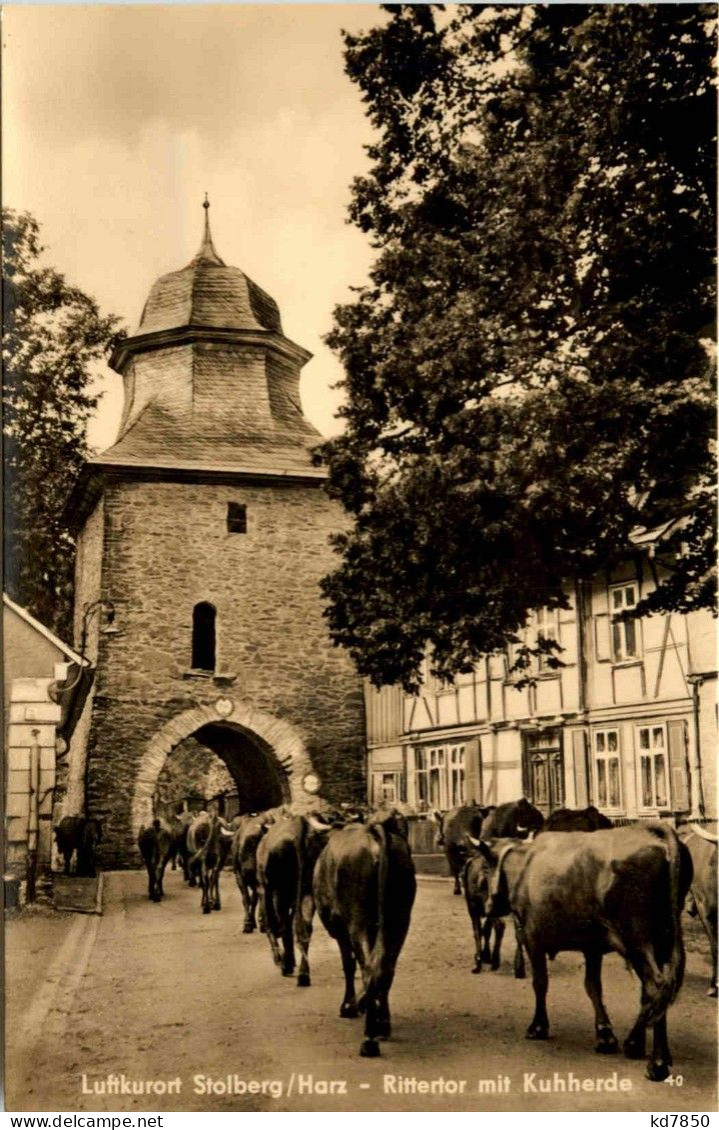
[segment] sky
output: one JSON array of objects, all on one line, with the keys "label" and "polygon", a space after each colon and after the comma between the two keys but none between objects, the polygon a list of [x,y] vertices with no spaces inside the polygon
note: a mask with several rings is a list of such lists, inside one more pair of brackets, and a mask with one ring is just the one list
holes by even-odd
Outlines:
[{"label": "sky", "polygon": [[[363,146],[373,139],[359,92],[343,72],[341,28],[356,32],[383,21],[378,5],[304,4],[5,6],[2,11],[3,205],[32,213],[40,223],[47,262],[96,299],[103,313],[117,313],[133,333],[151,285],[161,274],[184,267],[200,247],[204,215],[201,204],[207,191],[214,244],[225,263],[239,267],[278,301],[286,335],[315,354],[302,373],[301,392],[305,415],[327,436],[341,428],[334,415],[342,393],[329,387],[342,378],[341,365],[321,340],[331,327],[332,308],[365,281],[373,253],[366,236],[346,221],[352,178],[369,168]],[[121,378],[103,365],[95,383],[103,398],[87,433],[90,446],[101,451],[115,441],[122,406]]]}]

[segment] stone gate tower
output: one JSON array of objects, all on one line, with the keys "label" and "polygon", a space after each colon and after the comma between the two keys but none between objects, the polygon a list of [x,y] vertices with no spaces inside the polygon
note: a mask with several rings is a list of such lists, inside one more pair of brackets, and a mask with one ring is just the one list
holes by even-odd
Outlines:
[{"label": "stone gate tower", "polygon": [[361,682],[345,654],[330,645],[317,583],[334,563],[327,536],[342,525],[341,511],[323,492],[324,471],[312,466],[310,451],[320,436],[301,413],[298,374],[311,355],[284,336],[277,304],[239,269],[225,265],[213,247],[206,204],[204,238],[198,254],[186,268],[161,277],[151,289],[136,332],[115,351],[110,364],[124,378],[124,411],[116,444],[86,464],[70,503],[77,530],[75,639],[96,666],[95,682],[69,751],[65,813],[87,811],[103,820],[102,863],[120,867],[136,859],[137,830],[151,818],[156,779],[173,748],[192,736],[223,758],[236,782],[242,810],[254,810],[290,800],[303,807],[316,802],[313,790],[336,802],[363,795],[364,718]]}]

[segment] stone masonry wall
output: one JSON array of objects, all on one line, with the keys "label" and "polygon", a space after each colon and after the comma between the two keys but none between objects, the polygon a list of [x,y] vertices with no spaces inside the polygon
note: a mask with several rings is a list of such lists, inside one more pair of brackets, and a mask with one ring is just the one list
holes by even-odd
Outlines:
[{"label": "stone masonry wall", "polygon": [[[106,822],[101,862],[115,866],[136,860],[128,814],[143,750],[162,725],[185,710],[214,703],[223,695],[248,701],[257,709],[290,723],[303,737],[313,766],[323,781],[322,794],[332,802],[361,798],[364,793],[364,720],[362,684],[345,653],[330,644],[318,582],[334,564],[327,537],[342,523],[341,511],[317,486],[227,485],[120,481],[107,488],[103,595],[115,601],[117,635],[101,638],[90,741],[89,808]],[[217,609],[217,678],[190,673],[193,605],[209,600]],[[247,506],[247,534],[228,534],[226,519],[228,502]]]}]

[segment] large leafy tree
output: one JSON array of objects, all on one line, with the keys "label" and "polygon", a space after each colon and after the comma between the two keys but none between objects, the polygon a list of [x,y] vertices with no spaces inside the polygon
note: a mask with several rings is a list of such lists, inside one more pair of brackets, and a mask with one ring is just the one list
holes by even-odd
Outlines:
[{"label": "large leafy tree", "polygon": [[586,578],[628,547],[631,529],[674,516],[678,527],[661,549],[673,567],[650,607],[682,610],[713,605],[715,597],[714,376],[708,346],[714,323],[715,164],[714,9],[710,5],[597,5],[591,6],[390,5],[383,25],[346,41],[346,70],[360,88],[376,133],[371,172],[354,183],[351,216],[378,248],[369,284],[335,312],[330,340],[346,368],[346,432],[325,446],[331,490],[352,517],[349,531],[335,539],[342,562],[324,583],[331,632],[376,684],[400,682],[414,690],[428,644],[437,676],[450,677],[514,638],[533,607],[561,607],[567,579]]},{"label": "large leafy tree", "polygon": [[38,222],[29,214],[3,209],[3,345],[4,551],[4,585],[9,594],[47,625],[63,633],[69,632],[74,554],[74,545],[64,517],[64,503],[86,455],[85,426],[98,401],[90,391],[94,365],[117,339],[117,318],[101,315],[94,300],[66,281],[62,274],[43,264]]}]

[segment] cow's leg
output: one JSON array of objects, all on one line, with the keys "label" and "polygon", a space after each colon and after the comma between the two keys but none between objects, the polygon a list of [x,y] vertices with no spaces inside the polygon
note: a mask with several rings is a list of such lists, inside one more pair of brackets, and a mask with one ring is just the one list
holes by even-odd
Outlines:
[{"label": "cow's leg", "polygon": [[648,1001],[648,995],[644,986],[643,977],[643,972],[634,965],[642,981],[642,985],[640,1001],[640,1012],[638,1017],[623,1044],[623,1050],[625,1057],[632,1059],[643,1059],[646,1053],[646,1027],[642,1019],[645,1007]]},{"label": "cow's leg", "polygon": [[256,883],[248,883],[248,904],[249,908],[248,913],[249,929],[247,932],[254,930],[257,924],[258,895]]},{"label": "cow's leg", "polygon": [[282,925],[281,935],[283,947],[283,951],[281,963],[281,968],[283,976],[293,976],[295,968],[295,960],[293,930],[293,915],[291,909],[287,908],[281,917]]},{"label": "cow's leg", "polygon": [[354,925],[350,930],[350,935],[353,951],[360,966],[363,988],[357,1004],[359,1014],[366,1012],[367,996],[370,982],[371,966],[371,944],[365,927]]},{"label": "cow's leg", "polygon": [[199,880],[202,892],[201,903],[202,913],[207,914],[211,913],[211,907],[208,870],[206,864],[203,860],[200,865],[200,869]]},{"label": "cow's leg", "polygon": [[492,951],[490,961],[490,967],[493,971],[497,971],[500,966],[500,961],[501,945],[505,929],[505,922],[500,918],[495,918],[493,922],[495,937],[494,945]]},{"label": "cow's leg", "polygon": [[266,933],[267,931],[265,912],[264,903],[261,894],[259,884],[256,884],[254,897],[255,899],[258,928],[261,933]]},{"label": "cow's leg", "polygon": [[272,895],[268,896],[266,888],[262,887],[260,891],[260,899],[263,910],[263,915],[266,925],[266,932],[274,961],[278,966],[282,964],[282,956],[280,950],[278,941],[279,931],[279,924],[275,916],[275,906]]},{"label": "cow's leg", "polygon": [[[478,956],[481,968],[481,963],[490,964],[491,960],[490,939],[493,927],[493,919],[486,917],[482,929],[482,939],[481,954],[478,950]],[[476,972],[481,971],[477,968]]]},{"label": "cow's leg", "polygon": [[356,960],[351,942],[344,923],[339,922],[334,925],[334,935],[337,941],[340,951],[345,982],[345,991],[343,1000],[341,1004],[339,1014],[341,1018],[356,1018],[359,1013],[355,990]]},{"label": "cow's leg", "polygon": [[526,1032],[527,1039],[548,1039],[549,1023],[546,1008],[546,997],[548,985],[547,960],[545,952],[533,946],[527,950],[532,967],[535,998],[535,1011],[533,1019]]},{"label": "cow's leg", "polygon": [[72,849],[68,852],[67,850],[63,850],[64,862],[64,873],[69,876],[70,872],[70,868],[73,851],[75,849]]},{"label": "cow's leg", "polygon": [[649,1081],[661,1082],[668,1078],[672,1064],[672,1058],[668,1043],[666,1013],[653,1025],[653,1041],[652,1054],[647,1067],[646,1074]]},{"label": "cow's leg", "polygon": [[241,895],[245,914],[243,929],[243,933],[251,933],[254,928],[254,914],[247,883],[240,867],[236,865],[235,870],[235,877],[237,885]]},{"label": "cow's leg", "polygon": [[300,961],[297,982],[298,987],[307,987],[311,984],[308,954],[312,934],[315,905],[312,894],[304,894],[300,899],[295,916],[295,930],[300,956]]},{"label": "cow's leg", "polygon": [[585,989],[593,1005],[595,1014],[595,1028],[597,1040],[594,1050],[598,1053],[611,1054],[618,1052],[618,1042],[613,1032],[610,1020],[605,1008],[602,995],[601,975],[602,963],[602,952],[588,951],[584,953],[585,961]]},{"label": "cow's leg", "polygon": [[220,864],[218,861],[211,869],[211,873],[212,909],[217,911],[221,910],[220,887]]},{"label": "cow's leg", "polygon": [[453,895],[462,895],[462,887],[460,881],[460,874],[462,870],[464,859],[458,857],[456,852],[451,849],[448,852],[448,860],[450,865],[450,869],[454,879]]},{"label": "cow's leg", "polygon": [[717,997],[717,986],[718,982],[717,967],[717,916],[716,911],[707,913],[706,905],[700,901],[695,901],[696,912],[709,939],[712,961],[712,978],[706,994],[711,997]]},{"label": "cow's leg", "polygon": [[366,1007],[365,1038],[360,1048],[360,1055],[367,1057],[375,1057],[380,1055],[378,1039],[389,1038],[391,1034],[391,1022],[388,998],[394,975],[396,959],[400,946],[395,954],[382,950],[379,955],[373,955],[373,966],[366,992]]},{"label": "cow's leg", "polygon": [[521,930],[515,919],[514,925],[515,935],[514,975],[515,979],[526,979],[526,971],[524,957],[524,950]]},{"label": "cow's leg", "polygon": [[475,958],[472,973],[477,974],[481,973],[482,963],[484,956],[483,944],[484,932],[486,929],[486,921],[483,928],[481,915],[476,908],[468,904],[469,913],[471,919],[475,944]]}]

